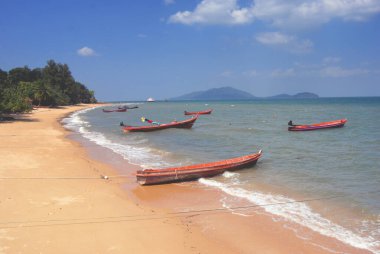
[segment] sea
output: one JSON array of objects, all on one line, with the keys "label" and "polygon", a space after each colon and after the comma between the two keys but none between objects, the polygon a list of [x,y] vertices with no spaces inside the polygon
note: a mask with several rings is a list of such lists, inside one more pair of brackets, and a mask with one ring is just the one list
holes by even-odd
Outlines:
[{"label": "sea", "polygon": [[[188,183],[199,188],[215,189],[224,193],[225,197],[220,201],[220,205],[238,216],[246,216],[250,209],[237,210],[233,208],[243,205],[254,208],[260,207],[265,212],[292,224],[302,226],[325,236],[334,238],[344,243],[376,254],[380,253],[380,97],[368,97],[364,98],[329,98],[307,99],[266,99],[247,101],[198,101],[164,102],[119,102],[108,105],[76,112],[62,121],[64,125],[90,142],[119,155],[129,163],[139,165],[144,168],[160,168],[216,161],[263,151],[263,156],[254,167]],[[190,117],[184,115],[184,111],[200,111],[212,108],[212,114],[200,116],[191,129],[169,129],[145,133],[122,133],[119,122],[129,125],[145,125],[150,124],[141,122],[141,116],[160,123],[183,120]],[[294,124],[303,124],[323,122],[344,118],[348,120],[345,126],[341,128],[302,132],[291,132],[287,130],[287,121],[292,120]],[[103,113],[102,109],[113,109],[121,105],[137,105],[138,109],[131,109],[123,113]]]}]

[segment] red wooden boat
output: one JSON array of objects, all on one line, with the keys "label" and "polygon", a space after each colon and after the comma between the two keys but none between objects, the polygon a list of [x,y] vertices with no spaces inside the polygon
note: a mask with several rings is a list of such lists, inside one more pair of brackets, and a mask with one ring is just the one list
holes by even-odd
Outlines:
[{"label": "red wooden boat", "polygon": [[127,108],[117,108],[119,109],[110,110],[102,109],[104,113],[117,112],[126,112],[127,110]]},{"label": "red wooden boat", "polygon": [[213,109],[208,109],[208,110],[193,112],[184,111],[184,115],[200,115],[207,114],[211,114],[212,110]]},{"label": "red wooden boat", "polygon": [[125,132],[146,132],[160,130],[170,128],[191,128],[195,121],[197,120],[198,116],[196,116],[189,119],[182,121],[174,121],[169,123],[156,125],[144,126],[128,126],[124,125],[121,129]]},{"label": "red wooden boat", "polygon": [[261,157],[262,152],[261,150],[257,153],[247,155],[240,157],[214,162],[180,167],[167,168],[163,169],[150,169],[138,170],[136,174],[137,180],[139,184],[144,185],[162,184],[165,183],[187,181],[195,180],[204,177],[210,177],[224,173],[226,171],[232,171],[240,169],[249,167],[255,165],[259,158]]},{"label": "red wooden boat", "polygon": [[321,129],[332,128],[336,128],[343,127],[344,125],[347,121],[347,119],[339,119],[341,120],[337,120],[328,122],[323,122],[314,124],[306,125],[299,125],[289,126],[288,129],[290,131],[308,131]]}]

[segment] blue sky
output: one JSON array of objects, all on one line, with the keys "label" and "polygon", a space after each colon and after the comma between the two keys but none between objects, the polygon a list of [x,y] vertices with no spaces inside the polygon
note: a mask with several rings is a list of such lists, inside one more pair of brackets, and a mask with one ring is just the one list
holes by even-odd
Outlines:
[{"label": "blue sky", "polygon": [[68,64],[75,79],[95,91],[96,98],[104,101],[121,100],[144,100],[149,97],[165,99],[196,91],[225,86],[230,86],[247,91],[256,96],[268,96],[283,93],[313,92],[325,97],[340,96],[380,96],[380,0],[374,0],[226,0],[137,0],[89,1],[77,0],[55,1],[0,0],[0,68],[7,71],[13,68],[26,65],[32,68],[43,67],[49,59]]}]

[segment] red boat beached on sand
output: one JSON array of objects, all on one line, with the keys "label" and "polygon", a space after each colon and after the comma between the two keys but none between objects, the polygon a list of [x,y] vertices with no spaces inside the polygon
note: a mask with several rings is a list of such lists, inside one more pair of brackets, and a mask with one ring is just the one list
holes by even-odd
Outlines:
[{"label": "red boat beached on sand", "polygon": [[184,111],[184,115],[200,115],[207,114],[211,114],[212,110],[213,109],[209,109],[207,110],[195,112],[192,112]]},{"label": "red boat beached on sand", "polygon": [[109,110],[103,109],[101,110],[105,113],[116,112],[125,112],[128,110],[125,108],[117,108],[119,109]]},{"label": "red boat beached on sand", "polygon": [[148,185],[187,181],[195,180],[204,177],[210,177],[224,173],[226,171],[232,171],[240,169],[249,167],[255,165],[259,158],[261,157],[262,152],[261,150],[257,153],[256,153],[239,157],[225,160],[208,163],[192,165],[188,166],[167,168],[163,169],[150,169],[138,170],[136,174],[137,180],[139,184],[144,185]]},{"label": "red boat beached on sand", "polygon": [[125,132],[146,132],[160,130],[170,128],[191,128],[196,120],[197,120],[198,116],[196,116],[189,119],[182,121],[174,121],[169,123],[146,126],[134,126],[122,125],[122,130]]},{"label": "red boat beached on sand", "polygon": [[306,125],[292,125],[291,120],[289,123],[288,131],[308,131],[321,129],[332,128],[336,128],[343,127],[344,125],[347,121],[347,119],[339,119],[341,120],[337,120],[328,122],[323,122],[314,124]]}]

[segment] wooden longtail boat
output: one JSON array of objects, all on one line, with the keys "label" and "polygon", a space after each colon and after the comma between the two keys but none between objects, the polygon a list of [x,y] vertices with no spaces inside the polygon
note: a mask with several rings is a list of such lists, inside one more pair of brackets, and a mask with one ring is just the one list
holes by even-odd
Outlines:
[{"label": "wooden longtail boat", "polygon": [[197,120],[198,116],[196,116],[189,119],[182,121],[175,121],[168,123],[156,125],[144,126],[128,126],[124,125],[121,129],[125,132],[146,132],[160,130],[170,128],[191,128],[196,120]]},{"label": "wooden longtail boat", "polygon": [[290,126],[288,127],[288,131],[308,131],[321,129],[332,128],[336,128],[343,127],[344,125],[347,121],[347,119],[339,119],[341,120],[337,120],[328,122],[323,122],[314,124],[306,125],[298,125]]},{"label": "wooden longtail boat", "polygon": [[119,109],[110,110],[102,109],[104,113],[117,112],[125,112],[128,110],[125,108],[117,108]]},{"label": "wooden longtail boat", "polygon": [[195,180],[204,177],[210,177],[224,173],[226,171],[232,171],[240,169],[249,167],[255,165],[259,158],[261,157],[262,152],[261,150],[257,153],[247,155],[240,157],[214,162],[180,167],[176,167],[161,169],[150,169],[138,170],[136,174],[137,180],[139,184],[143,185],[164,184],[162,183],[178,182]]},{"label": "wooden longtail boat", "polygon": [[193,112],[184,111],[184,115],[200,115],[207,114],[211,114],[212,110],[213,109],[208,109],[208,110]]},{"label": "wooden longtail boat", "polygon": [[125,105],[123,106],[119,106],[118,109],[135,109],[139,107],[137,106],[129,106]]}]

